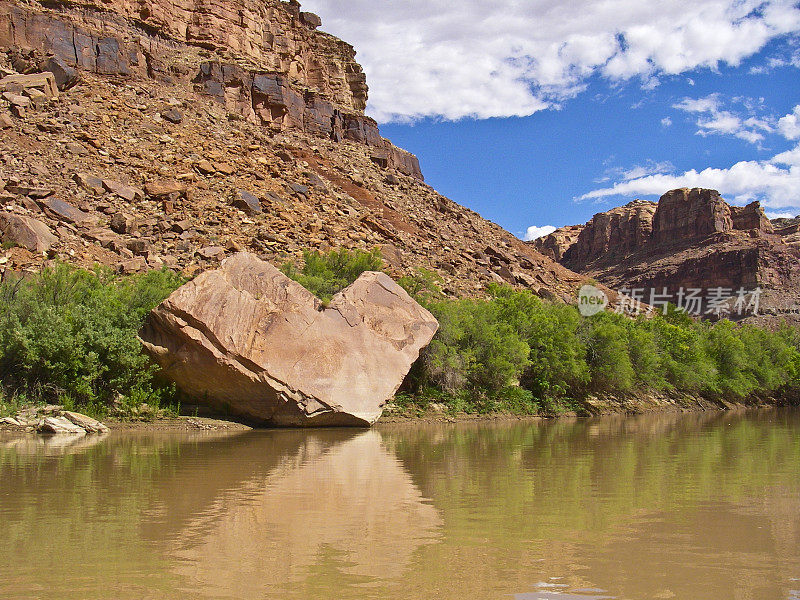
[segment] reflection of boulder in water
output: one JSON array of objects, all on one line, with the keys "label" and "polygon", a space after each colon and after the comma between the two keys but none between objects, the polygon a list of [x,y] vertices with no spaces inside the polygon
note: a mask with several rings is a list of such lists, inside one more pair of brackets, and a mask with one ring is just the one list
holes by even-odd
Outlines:
[{"label": "reflection of boulder in water", "polygon": [[83,435],[77,436],[62,435],[50,436],[42,436],[29,434],[23,435],[15,433],[5,438],[0,438],[0,448],[12,450],[19,456],[31,456],[52,457],[83,453],[90,448],[97,445],[106,438],[107,434],[94,435],[88,436]]},{"label": "reflection of boulder in water", "polygon": [[179,559],[176,568],[195,592],[213,596],[260,597],[282,585],[304,581],[316,570],[330,568],[346,576],[378,576],[383,579],[401,576],[419,547],[436,539],[441,520],[435,508],[425,500],[397,459],[384,448],[378,432],[368,431],[328,448],[320,447],[320,454],[307,453],[302,464],[279,465],[267,475],[250,480],[235,492],[218,498],[200,515],[189,521],[184,531],[175,535],[180,545],[172,554]]}]

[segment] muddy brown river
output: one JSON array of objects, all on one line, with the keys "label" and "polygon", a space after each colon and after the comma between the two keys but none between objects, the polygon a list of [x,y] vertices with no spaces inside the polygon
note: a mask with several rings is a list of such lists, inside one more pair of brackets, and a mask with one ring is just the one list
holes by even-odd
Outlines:
[{"label": "muddy brown river", "polygon": [[800,600],[800,410],[767,410],[759,412],[652,415],[572,421],[386,425],[372,430],[261,431],[224,435],[215,433],[113,433],[102,438],[0,437],[0,598],[95,599],[440,599],[583,600],[614,599]]}]

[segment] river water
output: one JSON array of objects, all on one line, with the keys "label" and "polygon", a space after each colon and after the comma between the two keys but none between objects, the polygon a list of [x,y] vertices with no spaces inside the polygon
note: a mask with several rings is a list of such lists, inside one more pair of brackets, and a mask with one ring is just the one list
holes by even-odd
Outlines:
[{"label": "river water", "polygon": [[101,439],[0,438],[0,598],[107,599],[205,598],[358,599],[362,598],[562,600],[632,599],[799,600],[800,588],[800,411],[769,410],[761,412],[639,416],[567,421],[385,426],[370,430],[256,431],[224,436],[216,433],[113,433]]}]

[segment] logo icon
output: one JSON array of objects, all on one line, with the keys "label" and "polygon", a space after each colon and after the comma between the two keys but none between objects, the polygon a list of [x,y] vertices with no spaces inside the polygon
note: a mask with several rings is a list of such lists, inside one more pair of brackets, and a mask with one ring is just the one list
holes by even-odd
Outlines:
[{"label": "logo icon", "polygon": [[587,317],[592,316],[604,311],[609,302],[607,295],[603,291],[592,285],[586,284],[581,287],[578,294],[578,306],[580,314]]}]

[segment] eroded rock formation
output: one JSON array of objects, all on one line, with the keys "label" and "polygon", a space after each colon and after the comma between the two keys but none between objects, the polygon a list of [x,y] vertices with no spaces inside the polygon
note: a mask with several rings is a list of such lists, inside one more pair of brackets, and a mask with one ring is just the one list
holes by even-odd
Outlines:
[{"label": "eroded rock formation", "polygon": [[573,244],[562,253],[562,262],[583,265],[601,255],[611,252],[617,254],[626,254],[644,246],[650,239],[653,227],[653,217],[656,210],[656,203],[638,200],[606,212],[597,214],[584,226]]},{"label": "eroded rock formation", "polygon": [[0,4],[0,45],[11,48],[41,50],[81,69],[102,74],[155,76],[161,78],[187,77],[193,73],[192,54],[187,55],[183,46],[227,53],[240,57],[253,66],[268,72],[285,74],[300,85],[315,89],[342,107],[361,112],[366,106],[368,89],[363,71],[355,60],[355,52],[351,45],[330,35],[315,30],[322,24],[316,15],[301,12],[299,3],[274,0],[86,0],[61,3],[30,1],[21,2],[4,0]]},{"label": "eroded rock formation", "polygon": [[[637,201],[595,216],[581,230],[574,242],[562,252],[561,263],[616,289],[667,290],[677,305],[680,290],[699,289],[705,291],[721,288],[732,290],[761,288],[762,292],[759,310],[762,315],[795,320],[800,316],[800,253],[797,240],[797,224],[792,222],[780,223],[776,230],[757,201],[742,207],[730,206],[716,190],[683,188],[666,192],[657,203]],[[565,235],[560,230],[533,243],[541,249],[563,242]],[[573,236],[574,227],[569,227],[567,236]]]},{"label": "eroded rock formation", "polygon": [[575,244],[580,234],[584,230],[585,225],[574,225],[561,228],[552,233],[534,240],[532,244],[536,249],[544,255],[554,260],[561,261],[566,251]]},{"label": "eroded rock formation", "polygon": [[367,272],[325,305],[304,288],[252,254],[240,253],[225,260],[219,269],[206,272],[176,291],[152,313],[140,336],[146,351],[159,363],[165,375],[193,397],[252,420],[278,426],[370,425],[380,416],[383,406],[394,394],[422,348],[428,344],[439,326],[433,316],[384,273]]},{"label": "eroded rock formation", "polygon": [[[164,0],[84,0],[80,5],[0,1],[0,46],[12,49],[18,70],[53,70],[66,88],[74,82],[73,68],[101,75],[148,77],[167,82],[192,81],[236,115],[278,130],[294,128],[339,141],[343,136],[375,148],[375,162],[422,179],[417,158],[381,138],[376,123],[362,113],[367,104],[368,88],[363,70],[355,60],[355,51],[349,44],[317,30],[322,21],[314,14],[301,11],[297,2],[242,0],[185,0],[176,2]],[[238,58],[234,61],[206,60],[210,52]]]},{"label": "eroded rock formation", "polygon": [[198,75],[194,79],[200,90],[224,105],[233,114],[239,115],[246,120],[259,123],[275,131],[293,128],[338,142],[345,139],[361,143],[374,148],[371,159],[381,168],[393,168],[403,173],[423,179],[417,158],[410,153],[396,147],[381,137],[376,121],[364,115],[344,110],[323,94],[312,90],[303,90],[291,85],[288,77],[282,74],[254,71],[243,68],[234,63],[212,62],[202,62]]},{"label": "eroded rock formation", "polygon": [[658,208],[653,216],[651,241],[655,244],[668,245],[682,242],[686,240],[732,230],[733,226],[730,208],[716,190],[683,188],[667,192],[659,199]]}]

